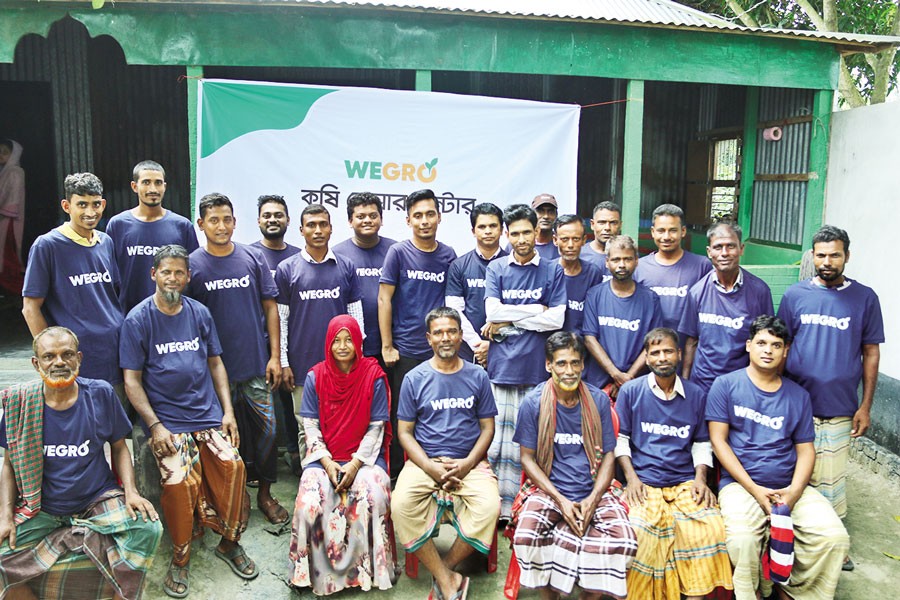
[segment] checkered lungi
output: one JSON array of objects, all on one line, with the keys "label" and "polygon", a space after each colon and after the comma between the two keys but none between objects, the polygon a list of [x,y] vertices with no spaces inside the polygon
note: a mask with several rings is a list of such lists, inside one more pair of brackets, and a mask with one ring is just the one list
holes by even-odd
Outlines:
[{"label": "checkered lungi", "polygon": [[498,414],[495,418],[495,433],[488,451],[488,460],[497,476],[501,501],[500,516],[504,518],[510,518],[512,505],[522,483],[522,474],[519,444],[513,442],[519,408],[523,399],[534,386],[497,385],[492,383],[491,386]]},{"label": "checkered lungi", "polygon": [[815,445],[816,456],[810,484],[829,501],[837,514],[842,520],[847,515],[846,481],[852,425],[852,417],[836,417],[828,419],[814,418],[815,432]]},{"label": "checkered lungi", "polygon": [[626,575],[637,550],[637,539],[623,504],[609,492],[603,495],[597,507],[589,529],[583,537],[575,534],[565,521],[555,502],[544,491],[536,490],[526,500],[520,513],[513,541],[513,547],[521,571],[520,580],[522,585],[532,588],[550,587],[558,593],[569,594],[577,583],[585,591],[605,594],[618,598],[626,598]]}]

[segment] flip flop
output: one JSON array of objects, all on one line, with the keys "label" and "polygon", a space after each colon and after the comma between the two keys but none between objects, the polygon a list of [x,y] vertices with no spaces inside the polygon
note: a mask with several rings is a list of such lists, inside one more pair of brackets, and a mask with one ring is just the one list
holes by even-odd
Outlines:
[{"label": "flip flop", "polygon": [[190,570],[189,563],[183,566],[175,565],[173,560],[169,566],[167,576],[175,586],[184,585],[184,591],[178,592],[176,588],[171,588],[164,580],[163,585],[164,592],[169,596],[175,598],[184,598],[188,596],[189,592],[189,577]]},{"label": "flip flop", "polygon": [[269,501],[262,503],[258,503],[258,509],[262,512],[269,523],[276,525],[280,525],[289,521],[290,515],[284,507],[280,505],[277,499],[273,497]]},{"label": "flip flop", "polygon": [[[255,578],[259,575],[259,571],[256,565],[247,555],[243,548],[238,545],[226,553],[221,551],[217,548],[215,550],[215,555],[227,563],[233,572],[240,577],[247,580],[251,580]],[[252,565],[253,569],[249,574],[245,572],[236,564],[235,559],[243,557],[245,565]]]},{"label": "flip flop", "polygon": [[466,600],[467,596],[467,593],[470,581],[469,577],[463,577],[463,579],[459,589],[457,591],[449,600]]},{"label": "flip flop", "polygon": [[432,587],[428,596],[428,600],[444,600],[439,586],[436,579],[432,577]]}]

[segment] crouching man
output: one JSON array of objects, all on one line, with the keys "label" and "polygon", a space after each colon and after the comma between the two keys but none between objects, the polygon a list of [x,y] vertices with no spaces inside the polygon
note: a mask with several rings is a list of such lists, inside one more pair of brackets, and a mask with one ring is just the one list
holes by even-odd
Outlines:
[{"label": "crouching man", "polygon": [[[110,383],[78,377],[82,357],[76,336],[67,328],[55,326],[43,330],[34,338],[32,363],[42,379],[0,392],[4,416],[0,420],[0,445],[7,449],[0,476],[0,597],[11,599],[64,598],[96,588],[96,597],[140,598],[145,577],[161,540],[161,525],[153,505],[141,496],[135,486],[131,456],[124,439],[132,427]],[[108,442],[120,487],[106,459],[103,445]],[[86,558],[96,565],[99,572],[85,569],[80,559]]]},{"label": "crouching man", "polygon": [[515,504],[522,503],[512,544],[521,570],[520,584],[540,590],[542,598],[555,598],[571,593],[576,584],[582,587],[582,599],[598,599],[603,595],[626,598],[626,575],[637,549],[637,540],[623,504],[608,491],[614,475],[614,450],[616,443],[608,395],[583,381],[585,347],[581,336],[570,332],[556,332],[549,337],[545,346],[546,368],[551,374],[550,380],[538,386],[524,398],[519,414],[514,441],[521,445],[521,463],[528,480]]},{"label": "crouching man", "polygon": [[[426,317],[426,335],[434,353],[433,357],[410,371],[402,383],[398,411],[398,437],[408,459],[399,475],[392,497],[392,512],[396,535],[408,552],[413,552],[434,577],[433,596],[435,600],[465,600],[469,580],[453,569],[474,550],[488,554],[500,509],[498,482],[485,457],[494,433],[494,418],[497,412],[488,376],[482,368],[461,359],[458,354],[462,339],[461,317],[455,309],[443,307],[430,311]],[[446,512],[459,535],[444,558],[440,557],[431,538]]]},{"label": "crouching man", "polygon": [[[719,500],[725,523],[727,549],[734,568],[734,591],[736,600],[757,599],[757,589],[764,583],[763,595],[769,595],[771,583],[761,578],[760,555],[772,527],[770,562],[773,580],[781,580],[778,590],[780,598],[833,598],[849,544],[848,534],[828,500],[808,484],[815,460],[815,435],[810,395],[802,387],[779,374],[792,340],[782,319],[763,314],[752,322],[746,348],[750,358],[750,366],[715,379],[709,392],[706,411],[711,442],[723,469],[720,485]],[[783,545],[790,536],[784,531],[793,527],[793,547]]]}]

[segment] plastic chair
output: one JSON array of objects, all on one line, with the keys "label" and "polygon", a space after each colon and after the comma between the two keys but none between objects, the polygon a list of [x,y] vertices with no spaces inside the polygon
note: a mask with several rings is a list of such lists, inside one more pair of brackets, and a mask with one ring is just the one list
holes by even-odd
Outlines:
[{"label": "plastic chair", "polygon": [[[493,573],[497,571],[498,561],[498,535],[496,527],[494,530],[492,542],[488,555],[487,567],[486,569],[487,573]],[[419,562],[417,556],[412,552],[406,552],[405,567],[406,575],[413,579],[417,579]],[[442,524],[449,522],[446,513],[438,527]]]}]

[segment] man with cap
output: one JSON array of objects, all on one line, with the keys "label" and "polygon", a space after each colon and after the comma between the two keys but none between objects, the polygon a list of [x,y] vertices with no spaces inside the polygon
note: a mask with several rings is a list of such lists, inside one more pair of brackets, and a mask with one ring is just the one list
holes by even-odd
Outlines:
[{"label": "man with cap", "polygon": [[532,208],[538,216],[538,223],[536,232],[535,249],[542,258],[546,260],[555,260],[559,258],[559,251],[553,240],[553,226],[558,214],[558,203],[554,196],[548,193],[543,193],[536,196],[531,203]]}]

